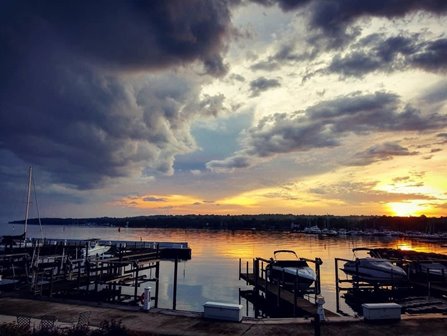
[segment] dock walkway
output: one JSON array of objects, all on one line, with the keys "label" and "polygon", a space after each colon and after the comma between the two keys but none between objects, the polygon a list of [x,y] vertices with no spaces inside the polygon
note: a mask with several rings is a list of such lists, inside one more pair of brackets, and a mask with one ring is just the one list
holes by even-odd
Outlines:
[{"label": "dock walkway", "polygon": [[[34,318],[47,314],[55,315],[60,323],[70,324],[79,313],[90,310],[90,325],[99,327],[102,321],[107,320],[121,321],[123,326],[130,330],[138,332],[139,336],[160,335],[206,336],[210,335],[259,336],[288,335],[303,336],[314,335],[314,328],[310,319],[298,318],[274,319],[262,319],[244,318],[242,323],[227,322],[203,319],[200,312],[187,312],[158,309],[153,309],[149,312],[144,312],[135,307],[104,305],[85,305],[79,302],[75,303],[66,303],[3,297],[0,301],[0,323],[12,322],[18,314],[28,315]],[[342,335],[359,336],[374,336],[395,335],[418,336],[443,336],[447,327],[447,315],[431,314],[422,316],[408,317],[404,316],[400,322],[376,324],[366,323],[360,319],[340,317],[331,317],[321,325],[321,334],[327,336],[338,336]]]}]

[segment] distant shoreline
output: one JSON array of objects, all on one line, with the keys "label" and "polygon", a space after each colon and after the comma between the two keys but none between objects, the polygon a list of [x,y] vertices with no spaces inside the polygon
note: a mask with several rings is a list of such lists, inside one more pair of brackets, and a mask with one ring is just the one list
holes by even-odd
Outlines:
[{"label": "distant shoreline", "polygon": [[[301,230],[307,227],[317,226],[321,229],[371,230],[416,231],[429,233],[438,232],[447,232],[447,217],[436,218],[423,216],[415,217],[373,216],[347,216],[289,215],[268,214],[264,215],[162,215],[129,217],[67,218],[44,218],[40,219],[42,225],[88,226],[107,227],[152,228],[212,229],[233,230],[260,230],[267,231],[276,230],[280,231]],[[27,221],[29,225],[39,225],[39,219],[34,218]],[[9,221],[10,224],[24,224],[24,220]]]}]

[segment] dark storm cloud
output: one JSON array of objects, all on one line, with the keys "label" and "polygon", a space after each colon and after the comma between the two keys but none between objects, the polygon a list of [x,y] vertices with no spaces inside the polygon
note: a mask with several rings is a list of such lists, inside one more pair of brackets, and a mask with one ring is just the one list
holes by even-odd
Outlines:
[{"label": "dark storm cloud", "polygon": [[342,56],[336,55],[328,67],[327,72],[340,74],[344,76],[362,76],[368,73],[376,71],[383,71],[388,72],[406,69],[410,67],[422,69],[426,71],[444,73],[447,69],[447,39],[442,38],[432,41],[420,41],[420,37],[416,34],[412,36],[395,36],[387,38],[383,38],[379,35],[375,34],[366,37],[358,43],[352,46],[356,49]]},{"label": "dark storm cloud", "polygon": [[355,154],[351,161],[346,164],[356,166],[362,166],[371,164],[375,162],[389,160],[396,156],[407,156],[420,154],[417,152],[412,152],[407,148],[403,147],[399,144],[395,142],[386,142],[386,143],[374,145],[370,147],[366,150]]},{"label": "dark storm cloud", "polygon": [[[255,0],[255,2],[269,6],[278,4],[281,9],[285,11],[297,10],[303,8],[306,4],[306,17],[308,17],[310,29],[311,28],[322,33],[313,38],[322,39],[320,38],[328,39],[329,46],[337,48],[349,41],[354,36],[358,33],[351,25],[359,18],[377,17],[390,18],[402,17],[408,14],[423,11],[438,15],[447,12],[447,2],[444,0],[432,0],[428,1],[412,0],[323,0],[297,1],[291,1],[259,0]],[[314,40],[312,44],[317,42]]]},{"label": "dark storm cloud", "polygon": [[[257,125],[247,130],[243,145],[243,149],[231,157],[221,161],[215,160],[208,163],[208,168],[231,169],[236,168],[233,159],[237,157],[239,161],[252,164],[261,159],[271,157],[281,153],[300,152],[321,148],[338,147],[341,139],[351,134],[364,135],[374,132],[394,132],[421,131],[442,129],[447,122],[447,116],[436,114],[424,115],[418,110],[408,105],[403,105],[398,96],[384,92],[378,92],[374,94],[361,94],[346,96],[331,100],[321,102],[303,111],[298,111],[292,114],[278,113],[265,117],[259,121]],[[389,144],[384,147],[376,148],[376,158],[385,154],[386,150],[393,151],[398,155],[403,153],[404,148],[399,149]],[[370,158],[375,154],[372,150]]]},{"label": "dark storm cloud", "polygon": [[345,30],[347,25],[357,19],[363,17],[383,17],[388,18],[401,17],[410,13],[418,11],[425,11],[437,14],[447,11],[447,3],[443,0],[422,1],[418,0],[347,0],[343,1],[335,0],[313,0],[311,7],[312,14],[310,22],[313,27],[320,28],[329,35]]},{"label": "dark storm cloud", "polygon": [[[238,1],[208,1],[204,0],[182,1],[6,1],[0,3],[0,120],[0,149],[28,164],[36,165],[51,173],[53,181],[81,188],[100,187],[108,178],[123,177],[144,170],[148,175],[156,172],[171,173],[175,154],[191,151],[195,145],[189,131],[191,120],[198,115],[216,115],[222,108],[222,96],[199,98],[201,79],[187,74],[184,65],[195,63],[201,64],[208,75],[221,76],[227,71],[221,55],[225,51],[230,25],[230,4]],[[159,71],[174,66],[183,70],[167,76]],[[133,76],[145,72],[145,78]],[[0,161],[7,160],[2,154]]]},{"label": "dark storm cloud", "polygon": [[281,86],[280,82],[276,79],[268,79],[264,77],[260,77],[250,82],[250,86],[251,96],[254,97],[259,95],[260,93],[276,87],[280,87]]},{"label": "dark storm cloud", "polygon": [[19,56],[27,49],[19,43],[37,45],[49,38],[71,52],[97,62],[103,66],[134,69],[139,68],[157,68],[197,60],[202,61],[207,69],[218,73],[223,66],[220,55],[227,33],[230,15],[227,1],[204,1],[200,0],[186,1],[121,1],[117,0],[79,1],[64,2],[47,0],[48,1],[2,1],[2,42],[6,42],[10,53],[16,52]]}]

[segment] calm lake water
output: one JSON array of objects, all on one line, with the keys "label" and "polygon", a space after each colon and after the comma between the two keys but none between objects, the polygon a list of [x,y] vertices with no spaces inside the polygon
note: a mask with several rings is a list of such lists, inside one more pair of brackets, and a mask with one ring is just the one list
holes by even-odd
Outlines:
[{"label": "calm lake water", "polygon": [[[245,282],[238,279],[239,257],[245,262],[257,257],[269,258],[273,256],[273,251],[280,249],[290,249],[296,251],[299,256],[311,259],[318,257],[324,261],[321,267],[321,280],[322,294],[325,298],[325,308],[336,311],[335,276],[335,258],[353,259],[352,249],[358,247],[385,247],[411,249],[426,252],[430,251],[447,254],[447,248],[443,248],[439,243],[424,243],[400,238],[346,237],[321,237],[290,232],[229,231],[166,229],[122,228],[119,232],[116,227],[43,226],[42,231],[43,236],[49,238],[68,238],[75,239],[98,238],[105,240],[133,240],[187,242],[192,249],[192,260],[179,263],[178,275],[177,310],[203,311],[203,304],[207,301],[216,301],[237,303],[239,299],[239,288],[246,289]],[[163,261],[160,268],[159,308],[172,308],[174,262]],[[5,224],[0,227],[0,234],[20,234],[22,229],[22,225]],[[28,231],[30,237],[40,238],[41,234],[39,226],[30,226]],[[352,313],[351,309],[341,300],[341,308],[344,312]],[[253,316],[252,306],[248,305],[248,315]],[[247,308],[245,300],[242,300],[245,313]]]}]

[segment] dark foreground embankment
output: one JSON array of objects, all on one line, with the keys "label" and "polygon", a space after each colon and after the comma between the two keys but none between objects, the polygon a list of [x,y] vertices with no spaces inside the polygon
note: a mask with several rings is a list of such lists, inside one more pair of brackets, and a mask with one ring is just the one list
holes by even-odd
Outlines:
[{"label": "dark foreground embankment", "polygon": [[[314,335],[314,328],[311,321],[299,318],[287,319],[244,319],[242,323],[236,323],[206,320],[202,318],[200,313],[183,312],[159,309],[153,309],[149,313],[141,311],[137,308],[102,305],[87,305],[79,303],[69,303],[2,297],[0,301],[0,323],[14,321],[16,315],[26,315],[36,318],[46,315],[53,315],[57,317],[58,321],[71,323],[76,320],[80,312],[91,311],[90,324],[97,327],[105,320],[121,321],[123,326],[130,330],[139,331],[148,335],[242,335],[246,336],[279,335],[283,336],[292,335]],[[407,336],[418,335],[445,335],[447,328],[447,316],[439,314],[420,316],[403,316],[400,322],[376,324],[366,323],[360,319],[333,318],[321,325],[321,335],[329,336],[333,335],[339,336],[343,335],[356,336],[376,335],[380,336],[393,335],[403,335]]]}]

